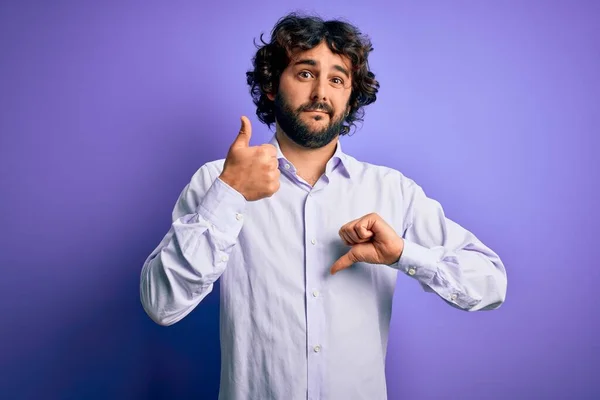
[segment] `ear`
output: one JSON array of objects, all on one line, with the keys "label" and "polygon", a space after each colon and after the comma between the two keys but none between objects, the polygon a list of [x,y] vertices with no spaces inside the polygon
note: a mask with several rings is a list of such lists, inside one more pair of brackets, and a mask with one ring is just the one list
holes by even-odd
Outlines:
[{"label": "ear", "polygon": [[268,92],[270,93],[266,93],[267,98],[271,101],[274,101],[275,97],[273,94],[274,93]]}]

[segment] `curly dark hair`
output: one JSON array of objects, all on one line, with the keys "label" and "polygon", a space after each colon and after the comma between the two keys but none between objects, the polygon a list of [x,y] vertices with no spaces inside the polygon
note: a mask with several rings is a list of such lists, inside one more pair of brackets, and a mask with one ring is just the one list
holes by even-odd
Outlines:
[{"label": "curly dark hair", "polygon": [[272,30],[270,42],[265,42],[261,33],[260,38],[261,44],[255,44],[258,49],[253,60],[253,69],[246,72],[247,83],[250,87],[250,92],[257,109],[256,113],[259,119],[270,127],[275,121],[274,102],[267,97],[268,92],[274,95],[277,93],[280,76],[289,63],[293,52],[297,50],[305,51],[314,48],[324,41],[333,53],[348,57],[352,64],[352,89],[349,101],[350,110],[344,121],[340,135],[348,134],[357,121],[363,121],[364,113],[363,107],[376,101],[379,84],[374,75],[369,69],[368,62],[368,54],[374,49],[368,37],[361,34],[357,27],[340,20],[333,20],[325,21],[321,18],[316,16],[304,16],[297,13],[291,13],[281,18]]}]

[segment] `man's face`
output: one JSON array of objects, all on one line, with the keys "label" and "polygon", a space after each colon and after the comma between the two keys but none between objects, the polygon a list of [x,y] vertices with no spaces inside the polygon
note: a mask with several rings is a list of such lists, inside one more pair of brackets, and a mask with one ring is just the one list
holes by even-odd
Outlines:
[{"label": "man's face", "polygon": [[351,62],[345,57],[332,53],[324,42],[312,49],[296,53],[287,68],[282,73],[276,97],[269,94],[269,98],[275,102],[275,116],[278,124],[288,137],[301,146],[309,148],[320,148],[331,142],[340,133],[346,113],[349,109],[348,104],[351,92]]}]

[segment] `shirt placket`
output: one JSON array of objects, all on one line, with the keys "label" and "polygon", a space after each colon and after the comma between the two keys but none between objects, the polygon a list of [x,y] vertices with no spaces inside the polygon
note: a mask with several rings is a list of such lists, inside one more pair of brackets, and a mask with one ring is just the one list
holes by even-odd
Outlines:
[{"label": "shirt placket", "polygon": [[325,315],[323,303],[324,297],[321,260],[320,252],[324,251],[318,235],[319,229],[319,217],[317,197],[313,189],[307,196],[304,209],[306,262],[305,269],[305,282],[307,333],[307,375],[308,379],[307,394],[308,400],[316,400],[323,399],[325,372],[325,360],[328,350],[325,340]]}]

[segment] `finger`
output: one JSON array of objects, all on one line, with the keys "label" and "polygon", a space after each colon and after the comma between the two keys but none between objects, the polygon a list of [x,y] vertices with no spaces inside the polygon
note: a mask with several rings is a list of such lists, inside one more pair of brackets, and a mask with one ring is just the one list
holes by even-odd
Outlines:
[{"label": "finger", "polygon": [[365,226],[360,224],[356,224],[354,227],[354,231],[357,236],[359,241],[362,242],[368,241],[373,236],[373,232],[369,230]]},{"label": "finger", "polygon": [[336,273],[341,270],[345,269],[349,267],[357,261],[353,253],[352,249],[338,259],[332,266],[330,272],[332,275]]},{"label": "finger", "polygon": [[355,244],[362,243],[369,241],[372,235],[365,226],[365,222],[362,220],[357,220],[356,222],[352,222],[347,224],[342,228],[342,232],[345,232],[346,236]]},{"label": "finger", "polygon": [[355,226],[358,226],[355,224],[350,226],[349,226],[344,229],[344,233],[348,236],[353,243],[358,243],[362,241],[357,234],[355,230]]},{"label": "finger", "polygon": [[238,135],[232,145],[232,147],[242,147],[246,148],[249,147],[251,135],[252,135],[252,129],[250,121],[246,116],[241,116],[241,127]]},{"label": "finger", "polygon": [[349,243],[349,245],[355,244],[357,242],[354,240],[350,239],[350,237],[347,233],[353,230],[353,226],[355,225],[365,217],[361,217],[348,222],[341,227],[339,232],[340,238],[341,236],[344,240],[344,236]]},{"label": "finger", "polygon": [[350,239],[345,230],[341,230],[339,233],[340,238],[343,240],[346,245],[351,246],[355,243]]},{"label": "finger", "polygon": [[391,227],[383,218],[376,213],[370,213],[365,218],[365,222],[367,226],[368,230],[372,231],[374,235],[381,233],[385,233],[390,231]]}]

